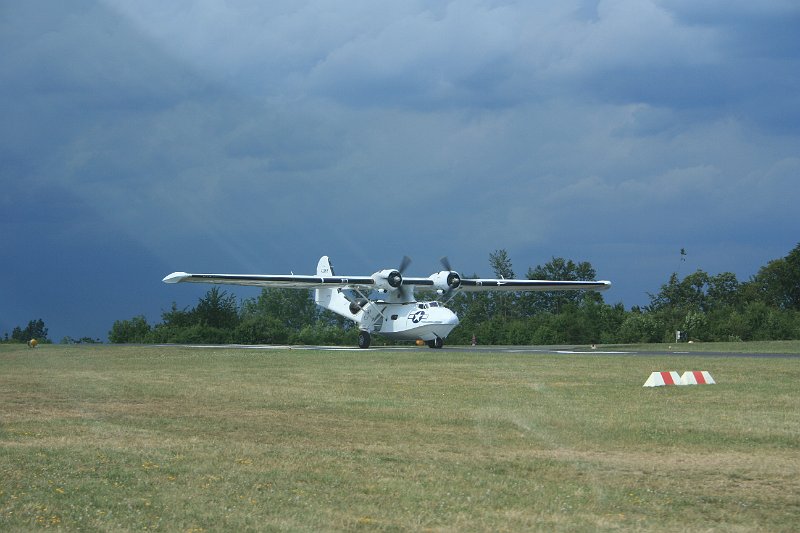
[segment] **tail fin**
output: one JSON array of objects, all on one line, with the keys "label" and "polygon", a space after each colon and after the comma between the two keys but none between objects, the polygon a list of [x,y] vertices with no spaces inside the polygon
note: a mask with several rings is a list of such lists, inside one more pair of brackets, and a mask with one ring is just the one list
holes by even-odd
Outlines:
[{"label": "tail fin", "polygon": [[[350,307],[351,303],[338,288],[336,289],[316,289],[314,295],[315,303],[320,306],[356,322],[359,322],[363,313],[359,309],[355,315],[353,314]],[[320,258],[317,267],[317,275],[321,277],[331,276],[335,275],[328,256],[324,256]]]},{"label": "tail fin", "polygon": [[319,261],[317,266],[317,270],[316,274],[319,276],[331,276],[335,275],[331,264],[328,256],[322,256]]}]

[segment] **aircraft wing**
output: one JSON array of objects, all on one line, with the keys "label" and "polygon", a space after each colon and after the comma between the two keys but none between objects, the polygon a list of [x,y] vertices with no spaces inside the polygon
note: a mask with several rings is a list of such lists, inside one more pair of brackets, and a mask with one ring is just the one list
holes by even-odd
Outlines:
[{"label": "aircraft wing", "polygon": [[434,281],[429,277],[424,278],[418,277],[405,277],[405,275],[402,279],[402,286],[434,286]]},{"label": "aircraft wing", "polygon": [[166,283],[179,283],[186,282],[195,283],[218,284],[240,285],[279,288],[308,289],[325,288],[356,288],[371,287],[376,284],[375,280],[368,276],[353,276],[349,277],[341,276],[287,275],[222,274],[195,274],[183,272],[175,272],[162,279]]},{"label": "aircraft wing", "polygon": [[611,281],[573,281],[539,280],[497,279],[468,279],[461,279],[459,290],[471,292],[484,291],[508,291],[512,292],[535,291],[591,290],[600,291],[609,289],[611,286]]},{"label": "aircraft wing", "polygon": [[[387,288],[379,283],[378,273],[372,276],[328,276],[306,275],[214,274],[197,274],[182,272],[175,272],[162,279],[166,283],[197,283],[238,285],[279,288],[306,289],[331,288],[376,289]],[[535,291],[591,290],[601,291],[610,288],[611,281],[568,281],[466,278],[461,280],[457,290],[470,292],[483,291],[508,291],[512,292]],[[438,286],[433,278],[402,277],[402,286]]]}]

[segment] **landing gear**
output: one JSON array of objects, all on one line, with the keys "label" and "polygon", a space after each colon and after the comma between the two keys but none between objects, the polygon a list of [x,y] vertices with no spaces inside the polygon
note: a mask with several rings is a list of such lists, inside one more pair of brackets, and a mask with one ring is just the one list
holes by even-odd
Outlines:
[{"label": "landing gear", "polygon": [[359,348],[364,349],[369,348],[371,339],[368,331],[360,330],[358,337],[358,344]]},{"label": "landing gear", "polygon": [[443,346],[443,342],[442,338],[438,337],[435,338],[435,339],[427,341],[427,343],[428,347],[436,349],[441,349]]}]

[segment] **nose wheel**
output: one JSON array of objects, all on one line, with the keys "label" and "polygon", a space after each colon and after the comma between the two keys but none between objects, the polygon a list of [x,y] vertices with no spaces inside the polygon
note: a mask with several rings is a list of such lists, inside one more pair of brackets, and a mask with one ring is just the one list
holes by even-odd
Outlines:
[{"label": "nose wheel", "polygon": [[435,339],[427,341],[427,343],[428,347],[436,349],[441,349],[443,346],[443,342],[442,338],[438,337],[435,338]]}]

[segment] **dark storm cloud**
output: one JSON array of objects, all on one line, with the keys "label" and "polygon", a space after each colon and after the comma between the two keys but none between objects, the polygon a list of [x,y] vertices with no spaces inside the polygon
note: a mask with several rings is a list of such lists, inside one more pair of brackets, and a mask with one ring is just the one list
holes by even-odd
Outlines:
[{"label": "dark storm cloud", "polygon": [[[518,274],[557,255],[593,262],[600,276],[616,281],[608,300],[640,305],[675,268],[676,249],[689,248],[694,268],[735,271],[742,279],[795,246],[798,136],[798,9],[791,2],[586,1],[564,2],[236,2],[23,2],[4,5],[0,19],[0,110],[5,118],[0,133],[2,232],[15,250],[38,246],[46,257],[15,253],[0,273],[15,289],[6,289],[0,311],[0,333],[42,314],[55,336],[104,336],[114,319],[145,312],[151,321],[175,298],[192,305],[195,291],[161,286],[160,277],[172,270],[311,272],[319,255],[331,254],[339,271],[361,274],[396,264],[405,253],[415,257],[414,269],[426,274],[445,253],[462,269],[487,274],[486,257],[495,248],[508,248]],[[52,262],[62,266],[60,275],[46,275]],[[26,298],[19,287],[35,286]]]}]

